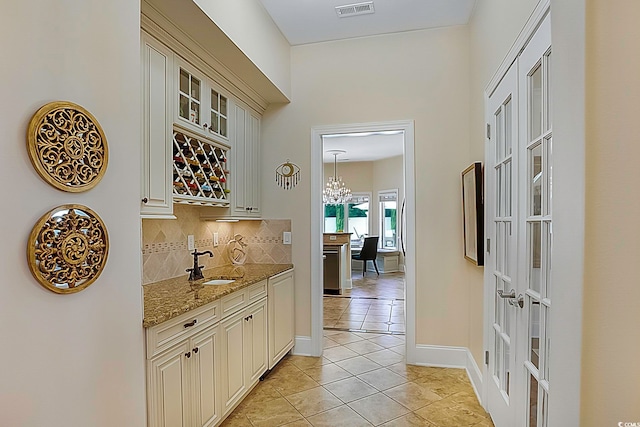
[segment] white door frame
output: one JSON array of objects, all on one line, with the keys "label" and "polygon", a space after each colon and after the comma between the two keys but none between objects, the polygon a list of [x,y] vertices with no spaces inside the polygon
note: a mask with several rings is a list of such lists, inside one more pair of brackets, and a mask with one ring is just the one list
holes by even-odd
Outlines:
[{"label": "white door frame", "polygon": [[410,120],[397,121],[319,126],[311,128],[311,287],[311,356],[321,356],[323,347],[323,282],[322,259],[322,242],[323,224],[322,209],[323,169],[322,136],[329,134],[397,130],[404,132],[404,150],[403,157],[406,210],[406,229],[412,231],[406,234],[405,281],[406,328],[406,363],[412,363],[416,362],[415,327],[415,235],[411,233],[415,230],[415,211],[414,122]]}]

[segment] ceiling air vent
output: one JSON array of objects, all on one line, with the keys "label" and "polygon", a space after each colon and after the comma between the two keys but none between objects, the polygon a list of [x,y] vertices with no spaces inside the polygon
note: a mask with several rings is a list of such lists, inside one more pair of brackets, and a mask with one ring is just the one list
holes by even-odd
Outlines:
[{"label": "ceiling air vent", "polygon": [[338,17],[346,17],[359,15],[366,14],[371,14],[375,12],[373,2],[369,1],[370,2],[366,2],[354,4],[339,6],[335,7],[336,12]]}]

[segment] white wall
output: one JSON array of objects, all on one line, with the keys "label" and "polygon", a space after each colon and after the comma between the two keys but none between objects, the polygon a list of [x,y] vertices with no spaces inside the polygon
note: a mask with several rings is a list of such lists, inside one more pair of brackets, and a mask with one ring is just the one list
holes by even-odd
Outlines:
[{"label": "white wall", "polygon": [[[484,161],[485,122],[484,115],[484,90],[495,73],[537,4],[539,0],[483,0],[477,2],[469,24],[470,34],[470,67],[469,71],[470,85],[470,143],[467,162],[469,164],[475,161]],[[471,303],[470,307],[469,320],[470,340],[469,347],[477,364],[481,367],[483,363],[483,303]],[[483,300],[483,269],[469,263],[465,264],[465,275],[468,286],[468,297],[471,301],[478,302]]]},{"label": "white wall", "polygon": [[[418,266],[416,292],[418,344],[468,346],[468,297],[463,272],[460,184],[459,172],[466,166],[468,149],[468,126],[469,70],[468,32],[466,27],[447,28],[292,47],[292,101],[290,105],[269,107],[263,119],[263,210],[266,217],[291,217],[294,240],[293,262],[296,266],[296,335],[310,335],[310,207],[312,194],[310,184],[311,128],[315,126],[415,119],[416,175],[417,229],[408,231],[416,234],[418,251],[416,262]],[[295,189],[284,192],[272,183],[273,169],[288,158],[302,168],[302,181]]]},{"label": "white wall", "polygon": [[285,95],[290,96],[290,45],[261,4],[258,0],[194,0],[197,5],[210,17],[245,54]]},{"label": "white wall", "polygon": [[[140,265],[139,178],[140,103],[139,70],[139,3],[128,1],[59,1],[13,2],[0,16],[0,37],[3,55],[0,77],[3,99],[0,109],[0,143],[2,148],[0,176],[3,205],[0,227],[0,335],[2,342],[0,357],[0,425],[27,427],[53,426],[78,427],[144,426],[145,422],[144,367]],[[47,184],[35,173],[27,155],[25,137],[28,123],[35,111],[44,104],[56,100],[69,100],[84,106],[98,118],[108,138],[110,162],[104,179],[90,192],[75,194],[58,191]],[[99,214],[108,228],[111,246],[105,271],[95,283],[77,294],[59,295],[44,289],[31,277],[25,255],[28,235],[39,217],[54,207],[66,203],[86,204]]]}]

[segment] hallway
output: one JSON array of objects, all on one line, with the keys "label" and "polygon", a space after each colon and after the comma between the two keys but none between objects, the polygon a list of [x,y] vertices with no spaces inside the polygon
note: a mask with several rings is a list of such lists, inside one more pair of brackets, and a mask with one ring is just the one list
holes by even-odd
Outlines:
[{"label": "hallway", "polygon": [[222,425],[226,427],[324,426],[329,427],[390,426],[458,427],[493,427],[490,418],[479,404],[465,371],[458,369],[425,367],[406,365],[404,361],[404,336],[326,330],[324,336],[324,357],[286,356],[234,411]]},{"label": "hallway", "polygon": [[352,275],[353,288],[344,292],[342,296],[323,296],[323,309],[324,327],[334,329],[373,332],[405,333],[404,285],[404,273],[384,273],[378,276],[369,272],[363,277],[360,272],[354,271]]}]

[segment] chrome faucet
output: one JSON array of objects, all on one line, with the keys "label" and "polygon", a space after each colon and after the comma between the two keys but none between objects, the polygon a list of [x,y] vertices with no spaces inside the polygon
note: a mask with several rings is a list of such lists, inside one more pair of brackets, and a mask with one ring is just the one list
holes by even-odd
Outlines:
[{"label": "chrome faucet", "polygon": [[201,269],[205,266],[199,266],[198,256],[208,254],[211,258],[215,255],[210,251],[198,252],[196,248],[193,253],[193,267],[185,270],[190,273],[189,275],[189,281],[199,280],[204,278],[203,274]]}]

